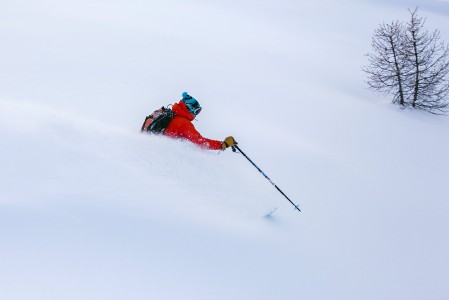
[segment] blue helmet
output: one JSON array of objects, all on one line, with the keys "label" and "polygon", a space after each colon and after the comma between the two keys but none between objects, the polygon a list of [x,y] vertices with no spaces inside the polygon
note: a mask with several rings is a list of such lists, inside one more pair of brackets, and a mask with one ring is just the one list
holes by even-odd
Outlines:
[{"label": "blue helmet", "polygon": [[189,112],[195,115],[198,115],[201,111],[202,109],[198,101],[187,93],[188,92],[183,92],[182,95],[182,100],[186,106]]}]

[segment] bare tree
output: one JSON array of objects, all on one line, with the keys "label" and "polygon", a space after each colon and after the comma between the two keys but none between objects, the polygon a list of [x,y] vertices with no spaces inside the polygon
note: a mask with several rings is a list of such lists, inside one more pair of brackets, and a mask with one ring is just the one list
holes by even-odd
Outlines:
[{"label": "bare tree", "polygon": [[369,60],[370,65],[362,69],[368,74],[367,83],[372,89],[394,95],[392,103],[398,103],[405,107],[405,97],[403,88],[406,66],[406,61],[401,52],[403,47],[401,44],[403,39],[402,36],[404,29],[402,24],[397,21],[389,24],[384,23],[376,30],[371,44],[374,52],[367,55]]},{"label": "bare tree", "polygon": [[376,30],[372,40],[373,53],[367,55],[369,60],[369,66],[362,68],[368,75],[367,83],[371,89],[393,95],[392,102],[400,105],[404,108],[409,107],[420,109],[436,114],[446,113],[449,107],[448,97],[449,93],[449,47],[440,41],[440,34],[437,29],[431,33],[424,29],[425,20],[417,16],[417,7],[414,11],[410,11],[411,15],[410,21],[404,25],[402,22],[396,21],[389,24],[382,23]]},{"label": "bare tree", "polygon": [[407,25],[406,30],[404,47],[405,55],[409,65],[413,67],[411,72],[407,77],[407,88],[410,92],[408,101],[413,108],[423,109],[432,113],[440,114],[446,112],[449,105],[447,97],[449,92],[449,60],[448,62],[449,48],[440,41],[440,32],[436,30],[430,33],[424,28],[425,20],[417,15],[417,7],[414,11],[410,11],[411,18]]}]

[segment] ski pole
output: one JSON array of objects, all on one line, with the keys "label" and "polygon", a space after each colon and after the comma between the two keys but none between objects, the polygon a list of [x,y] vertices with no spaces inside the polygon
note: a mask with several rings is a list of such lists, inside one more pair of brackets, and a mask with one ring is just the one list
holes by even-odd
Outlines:
[{"label": "ski pole", "polygon": [[243,155],[259,172],[276,188],[297,210],[301,212],[301,211],[297,205],[291,200],[285,194],[266,174],[246,155],[237,145],[235,145],[231,147],[233,152],[236,152],[236,148],[239,152],[239,153]]}]

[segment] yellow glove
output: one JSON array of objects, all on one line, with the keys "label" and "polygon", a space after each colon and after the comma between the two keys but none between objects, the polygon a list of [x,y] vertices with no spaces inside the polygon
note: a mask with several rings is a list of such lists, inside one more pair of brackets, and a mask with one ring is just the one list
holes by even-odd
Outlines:
[{"label": "yellow glove", "polygon": [[224,141],[222,143],[222,149],[223,151],[227,148],[238,144],[232,136],[228,136],[230,137],[226,137]]}]

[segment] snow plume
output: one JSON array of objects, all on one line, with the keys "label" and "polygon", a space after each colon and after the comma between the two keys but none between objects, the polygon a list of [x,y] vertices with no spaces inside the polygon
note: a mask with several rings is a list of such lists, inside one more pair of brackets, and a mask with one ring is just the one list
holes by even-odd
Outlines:
[{"label": "snow plume", "polygon": [[[134,213],[146,213],[157,216],[163,210],[173,215],[180,214],[187,218],[209,217],[214,214],[214,210],[231,209],[239,202],[239,209],[232,214],[238,214],[238,211],[251,211],[250,206],[256,204],[251,200],[261,195],[245,175],[251,172],[242,164],[242,172],[236,172],[230,164],[230,160],[236,160],[237,155],[229,150],[221,153],[201,150],[191,143],[167,139],[163,137],[139,133],[139,128],[128,130],[79,116],[73,113],[53,107],[23,102],[1,101],[1,129],[3,145],[1,152],[3,171],[1,175],[5,186],[1,192],[3,203],[39,206],[45,203],[58,206],[83,202],[83,205],[103,206],[107,203],[118,208],[135,209]],[[265,203],[266,208],[258,209],[258,216],[262,215],[264,209],[269,209],[270,203]],[[223,207],[221,203],[226,203],[227,207]]]}]

